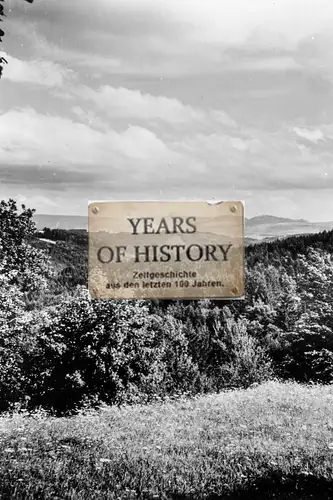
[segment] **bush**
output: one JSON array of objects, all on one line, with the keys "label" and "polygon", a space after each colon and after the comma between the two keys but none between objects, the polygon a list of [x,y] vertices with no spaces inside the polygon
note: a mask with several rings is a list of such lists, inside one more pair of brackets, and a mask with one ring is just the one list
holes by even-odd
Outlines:
[{"label": "bush", "polygon": [[222,367],[222,377],[224,386],[242,387],[248,387],[254,383],[261,383],[270,379],[274,376],[274,372],[271,360],[266,350],[261,347],[256,339],[248,334],[245,321],[240,320],[236,321],[232,318],[227,321],[227,334],[231,350],[231,360]]},{"label": "bush", "polygon": [[182,391],[190,391],[198,376],[197,369],[188,352],[188,343],[182,323],[169,316],[161,317],[150,313],[148,304],[142,301],[131,302],[105,301],[91,300],[85,288],[79,288],[75,297],[64,300],[60,306],[49,309],[47,314],[35,316],[33,336],[35,340],[34,350],[24,362],[30,382],[30,406],[41,406],[60,412],[72,411],[81,407],[84,402],[116,404],[145,401]]}]

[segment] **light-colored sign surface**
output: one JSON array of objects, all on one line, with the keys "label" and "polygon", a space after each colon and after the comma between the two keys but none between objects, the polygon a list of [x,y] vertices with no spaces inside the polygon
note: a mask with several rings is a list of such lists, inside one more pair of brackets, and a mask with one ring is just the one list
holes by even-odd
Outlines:
[{"label": "light-colored sign surface", "polygon": [[193,299],[210,298],[219,299],[240,298],[244,297],[244,209],[241,202],[222,202],[213,204],[200,202],[94,202],[89,205],[89,250],[88,277],[89,291],[92,298],[105,299]]}]

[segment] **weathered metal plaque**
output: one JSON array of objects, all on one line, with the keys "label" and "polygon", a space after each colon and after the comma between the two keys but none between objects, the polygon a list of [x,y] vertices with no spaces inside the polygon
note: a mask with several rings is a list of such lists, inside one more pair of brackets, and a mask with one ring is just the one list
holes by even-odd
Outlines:
[{"label": "weathered metal plaque", "polygon": [[228,202],[212,203],[196,202],[94,202],[89,205],[89,291],[92,298],[103,299],[201,299],[205,298],[218,299],[243,298],[244,294],[244,209],[241,202]]}]

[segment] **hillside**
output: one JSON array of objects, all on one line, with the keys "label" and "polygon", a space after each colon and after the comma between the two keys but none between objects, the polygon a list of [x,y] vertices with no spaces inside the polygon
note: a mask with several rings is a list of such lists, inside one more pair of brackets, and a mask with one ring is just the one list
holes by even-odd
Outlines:
[{"label": "hillside", "polygon": [[[263,240],[258,240],[250,238],[245,238],[246,255],[249,256],[257,255],[264,259],[264,255],[279,255],[282,253],[291,252],[294,257],[299,253],[303,253],[307,247],[322,248],[333,252],[333,230],[330,231],[324,231],[313,234],[299,234],[277,239],[267,238]],[[48,230],[38,235],[33,244],[39,248],[47,248],[51,255],[54,262],[71,265],[76,263],[83,264],[87,262],[88,234],[86,231],[64,230],[56,229],[58,230]],[[209,235],[207,235],[207,241],[209,241]]]},{"label": "hillside", "polygon": [[[73,293],[77,285],[87,286],[88,276],[88,234],[84,231],[49,230],[39,238],[35,238],[32,242],[35,247],[44,250],[50,255],[52,264],[55,270],[55,276],[50,283],[50,291],[44,297],[44,302],[38,300],[39,306],[55,303],[59,301],[63,292]],[[301,255],[306,255],[312,250],[324,250],[333,256],[333,231],[326,231],[315,234],[292,236],[271,241],[261,241],[245,239],[245,258],[247,269],[252,270],[256,265],[274,266],[279,269],[281,265],[294,277],[295,272],[295,261]]]},{"label": "hillside", "polygon": [[319,249],[327,251],[332,254],[333,252],[333,230],[310,234],[305,234],[297,235],[270,241],[263,241],[258,244],[249,244],[246,248],[246,256],[248,264],[252,266],[256,263],[277,263],[283,259],[288,258],[292,266],[292,260],[297,258],[298,255],[307,253],[311,249]]},{"label": "hillside", "polygon": [[0,418],[3,451],[0,458],[2,473],[2,499],[32,500],[39,497],[45,500],[76,498],[82,500],[131,499],[146,500],[249,500],[284,499],[303,500],[317,499],[326,500],[333,498],[333,477],[332,468],[333,446],[333,387],[302,387],[296,384],[271,382],[256,388],[203,396],[190,400],[184,399],[144,406],[105,408],[99,412],[74,417],[70,420],[46,418],[27,419],[20,415]]}]

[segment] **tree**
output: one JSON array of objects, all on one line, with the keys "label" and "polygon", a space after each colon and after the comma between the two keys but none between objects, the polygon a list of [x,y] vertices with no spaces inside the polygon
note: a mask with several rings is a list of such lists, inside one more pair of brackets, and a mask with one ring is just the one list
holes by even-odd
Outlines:
[{"label": "tree", "polygon": [[[1,80],[3,69],[3,64],[8,64],[7,60],[3,57],[0,57],[0,78]],[[2,6],[0,2],[0,21],[4,20],[2,18],[7,16],[5,15],[3,4]],[[2,38],[5,34],[3,30],[1,28],[0,31],[0,42],[2,42]],[[32,4],[34,0],[22,0],[28,3]],[[4,0],[0,0],[1,3],[2,1],[2,4]]]},{"label": "tree", "polygon": [[222,368],[222,375],[225,385],[237,387],[241,386],[248,387],[254,383],[259,383],[269,379],[273,376],[273,370],[271,360],[268,354],[264,348],[260,346],[259,341],[247,333],[247,324],[246,320],[236,320],[231,317],[226,320],[225,332],[230,352],[230,359]]},{"label": "tree", "polygon": [[8,404],[14,402],[24,394],[24,387],[27,382],[24,366],[24,360],[33,347],[34,339],[30,332],[30,325],[31,315],[27,310],[27,303],[31,294],[35,294],[39,297],[47,287],[47,277],[52,274],[51,265],[45,253],[32,247],[30,241],[36,230],[33,220],[33,210],[28,209],[23,205],[20,213],[14,200],[0,201],[0,408],[5,409]]},{"label": "tree", "polygon": [[327,383],[333,381],[333,279],[333,255],[326,251],[309,247],[304,255],[299,255],[297,261],[297,285],[300,301],[298,305],[294,303],[292,309],[289,302],[288,328],[282,338],[280,348],[276,358],[282,374],[287,377],[291,377],[301,382],[312,380]]},{"label": "tree", "polygon": [[112,404],[147,399],[159,393],[188,389],[192,384],[197,371],[187,352],[188,345],[181,323],[170,316],[160,317],[150,314],[149,305],[142,301],[102,301],[91,299],[85,287],[77,288],[75,296],[62,301],[61,307],[50,310],[47,316],[40,315],[39,324],[34,333],[36,344],[35,356],[31,358],[27,369],[31,383],[31,404],[51,408],[59,413],[77,408],[85,401]]},{"label": "tree", "polygon": [[23,204],[21,213],[18,209],[15,200],[9,198],[8,202],[2,200],[0,203],[0,260],[3,266],[3,272],[7,274],[12,273],[11,276],[10,284],[17,286],[24,294],[39,294],[43,292],[47,289],[47,279],[53,275],[53,271],[47,253],[41,250],[34,248],[31,244],[31,239],[36,232],[36,228],[33,218],[34,210],[28,209]]},{"label": "tree", "polygon": [[32,346],[34,340],[29,334],[28,327],[30,320],[30,314],[25,311],[24,295],[17,286],[13,284],[15,276],[15,271],[5,271],[5,262],[0,262],[0,410],[4,410],[8,409],[9,405],[20,400],[25,391],[27,379],[24,368],[24,358]]}]

